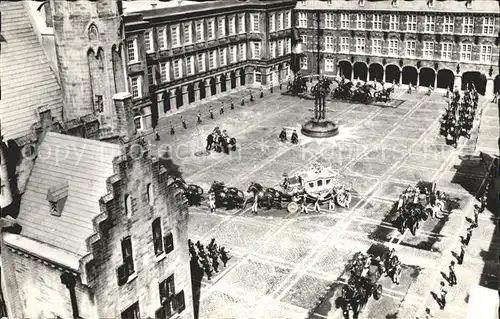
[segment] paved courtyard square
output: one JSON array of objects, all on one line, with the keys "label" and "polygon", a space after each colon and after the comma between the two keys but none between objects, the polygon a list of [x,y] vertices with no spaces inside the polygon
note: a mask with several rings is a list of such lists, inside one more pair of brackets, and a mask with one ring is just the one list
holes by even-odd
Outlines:
[{"label": "paved courtyard square", "polygon": [[[313,139],[300,134],[301,125],[313,115],[314,102],[277,93],[269,94],[216,116],[214,120],[207,118],[209,104],[217,108],[218,100],[187,110],[183,113],[188,123],[188,129],[179,128],[179,114],[169,118],[176,127],[176,135],[169,135],[169,122],[161,123],[160,141],[149,141],[153,152],[159,152],[168,144],[169,155],[187,182],[202,186],[206,192],[213,181],[218,180],[245,191],[252,180],[270,188],[281,183],[284,173],[291,175],[317,162],[340,171],[346,186],[352,190],[353,200],[349,208],[336,207],[332,212],[324,205],[319,213],[299,214],[283,210],[259,208],[258,215],[251,214],[249,206],[243,209],[220,209],[211,214],[206,204],[190,208],[189,233],[191,239],[206,244],[213,238],[228,249],[233,256],[225,270],[210,281],[204,279],[199,297],[199,318],[342,318],[342,310],[335,307],[342,285],[348,278],[345,266],[357,251],[365,252],[375,245],[393,246],[404,267],[400,286],[393,284],[389,277],[382,276],[383,294],[380,300],[370,299],[359,318],[413,318],[420,315],[426,307],[431,308],[436,318],[450,318],[466,312],[469,286],[489,280],[488,286],[497,281],[495,267],[500,245],[500,238],[495,234],[490,212],[485,212],[468,250],[464,265],[457,269],[458,285],[450,294],[449,307],[441,313],[430,292],[436,291],[448,264],[459,250],[459,241],[469,224],[466,218],[471,218],[474,197],[480,189],[486,170],[484,166],[465,165],[459,157],[470,144],[461,139],[457,149],[447,145],[439,132],[438,121],[446,103],[441,94],[435,93],[430,96],[417,92],[411,95],[398,91],[394,97],[403,101],[397,108],[327,101],[327,117],[339,123],[340,133],[335,138]],[[401,191],[421,180],[437,182],[438,188],[446,192],[452,200],[440,218],[426,220],[414,236],[408,231],[402,234],[393,226],[397,215],[393,207]],[[237,140],[237,150],[228,155],[213,152],[200,156],[205,147],[205,138],[217,125]],[[281,143],[277,137],[282,128],[299,132],[299,144]],[[494,115],[488,100],[480,98],[479,108],[484,114],[486,133]],[[203,123],[195,124],[195,115],[199,110],[204,114]],[[239,100],[239,93],[234,93],[233,100]]]}]

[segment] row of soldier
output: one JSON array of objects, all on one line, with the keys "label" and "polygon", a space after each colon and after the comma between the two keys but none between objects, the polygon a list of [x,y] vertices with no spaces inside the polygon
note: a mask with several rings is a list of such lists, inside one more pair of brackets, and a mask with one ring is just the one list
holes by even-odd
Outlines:
[{"label": "row of soldier", "polygon": [[[209,118],[213,120],[215,119],[214,110],[212,106],[213,105],[209,105],[208,110],[208,114]],[[189,128],[187,122],[181,114],[180,118],[181,126],[185,129]],[[196,123],[201,125],[202,121],[202,112],[198,110]],[[225,101],[221,101],[221,105],[219,111],[220,116],[225,113],[224,102]],[[176,133],[174,125],[170,120],[170,134],[173,135]],[[229,103],[231,111],[235,109],[235,105],[233,100],[231,97]],[[253,94],[249,89],[248,94],[250,102],[252,102],[255,100]],[[160,140],[160,136],[158,131],[155,127],[155,134],[156,140]],[[245,96],[242,96],[240,104],[241,106],[245,106]],[[264,94],[264,90],[262,86],[260,88],[260,98],[263,98]],[[273,88],[274,87],[270,86],[270,92],[273,93]],[[282,88],[282,83],[280,80],[280,91]]]},{"label": "row of soldier", "polygon": [[[466,235],[462,237],[460,249],[460,253],[456,257],[457,261],[459,265],[463,264],[465,255],[466,249],[470,242],[472,235],[473,229],[478,227],[478,217],[486,208],[488,195],[490,187],[490,183],[488,182],[482,195],[479,199],[479,205],[474,205],[473,211],[474,215],[471,225],[466,229]],[[441,309],[444,309],[446,305],[446,297],[448,290],[444,281],[441,281],[439,288],[439,296],[436,296],[436,300]],[[447,279],[449,287],[451,287],[457,284],[457,279],[455,271],[455,261],[451,261],[448,267],[448,274]]]},{"label": "row of soldier", "polygon": [[191,260],[191,266],[194,271],[203,272],[206,274],[208,280],[210,280],[212,276],[213,272],[218,273],[220,265],[219,260],[222,262],[223,267],[226,267],[227,263],[231,258],[225,248],[226,247],[219,247],[215,242],[215,238],[212,238],[210,242],[206,247],[198,240],[195,245],[191,240],[188,240],[189,251]]},{"label": "row of soldier", "polygon": [[[462,101],[461,98],[460,93],[457,88],[451,97],[449,102],[441,119],[440,133],[446,137],[447,143],[457,147],[457,141],[462,136],[470,139],[470,133],[473,126],[473,123],[478,103],[478,93],[473,83],[471,84],[465,92]],[[449,97],[449,90],[447,94]]]}]

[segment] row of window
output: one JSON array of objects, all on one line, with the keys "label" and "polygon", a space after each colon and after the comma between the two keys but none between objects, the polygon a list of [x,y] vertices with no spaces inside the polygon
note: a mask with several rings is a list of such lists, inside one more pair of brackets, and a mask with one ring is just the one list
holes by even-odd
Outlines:
[{"label": "row of window", "polygon": [[[487,35],[493,35],[495,30],[495,21],[494,17],[482,17],[482,34]],[[456,32],[455,27],[455,16],[444,16],[442,24],[442,33],[452,33]],[[462,19],[462,34],[474,34],[474,17],[465,15]],[[388,21],[389,31],[400,31],[400,15],[388,15]],[[436,32],[436,16],[425,16],[424,25],[425,32]],[[417,15],[407,15],[405,31],[417,32]],[[372,14],[372,30],[383,30],[383,14]],[[359,13],[355,15],[355,21],[354,28],[362,30],[366,29],[366,14]],[[351,29],[351,18],[349,13],[342,13],[340,16],[340,29]],[[324,13],[324,19],[325,23],[324,27],[327,29],[334,29],[334,13]],[[298,17],[298,27],[307,27],[307,13],[301,11]]]},{"label": "row of window", "polygon": [[[367,52],[366,47],[366,39],[360,37],[355,39],[354,48],[354,52],[359,53],[368,53],[380,55],[382,54],[382,48],[384,40],[380,38],[375,38],[371,40],[371,52]],[[435,50],[438,49],[438,45],[434,42],[430,41],[424,41],[422,44],[422,58],[433,59],[435,58]],[[451,60],[454,44],[451,42],[440,42],[441,56],[441,60]],[[460,46],[460,61],[472,61],[472,44],[468,43],[462,43]],[[480,50],[479,61],[482,62],[487,63],[491,62],[492,54],[492,45],[481,45]],[[416,53],[417,41],[413,40],[406,40],[405,45],[404,52],[401,54],[407,57],[416,57]],[[393,56],[397,56],[401,55],[399,47],[399,40],[394,39],[387,40],[388,55]],[[339,53],[347,53],[351,52],[351,38],[347,37],[341,37],[339,44]],[[327,40],[325,43],[329,43]]]},{"label": "row of window", "polygon": [[[130,235],[121,240],[122,258],[123,264],[117,269],[118,281],[118,285],[124,285],[135,272],[132,243]],[[160,218],[156,218],[152,223],[153,245],[155,256],[160,257],[168,254],[173,251],[174,247],[173,235],[170,231],[163,237],[162,227]]]},{"label": "row of window", "polygon": [[[193,22],[189,22],[156,29],[157,41],[154,41],[154,34],[153,30],[149,30],[144,33],[144,44],[146,52],[151,52],[155,51],[157,45],[159,49],[167,49],[170,42],[172,48],[180,47],[184,45],[188,45],[214,39],[226,37],[227,35],[246,34],[245,14],[229,17],[221,17]],[[270,31],[282,30],[291,27],[291,11],[286,12],[274,13],[270,14]],[[127,40],[127,50],[129,62],[136,62],[139,60],[138,53],[137,38]],[[260,13],[252,13],[250,16],[250,32],[261,33],[260,18]],[[228,24],[226,29],[226,20]]]},{"label": "row of window", "polygon": [[[169,318],[172,314],[177,313],[181,313],[185,308],[185,304],[184,291],[182,290],[178,293],[176,293],[175,288],[174,275],[170,275],[168,278],[159,283],[159,291],[161,306],[155,313],[155,318]],[[136,302],[121,313],[121,319],[141,319],[139,302]]]}]

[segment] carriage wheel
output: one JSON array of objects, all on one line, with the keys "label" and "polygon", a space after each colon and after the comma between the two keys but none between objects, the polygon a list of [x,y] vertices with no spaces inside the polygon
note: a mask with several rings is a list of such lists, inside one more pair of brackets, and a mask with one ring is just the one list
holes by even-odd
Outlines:
[{"label": "carriage wheel", "polygon": [[288,212],[292,213],[296,213],[299,209],[299,207],[297,203],[292,201],[293,202],[290,202],[287,206],[287,208]]},{"label": "carriage wheel", "polygon": [[379,300],[381,298],[382,294],[382,285],[378,284],[375,289],[373,293],[373,295],[375,299],[375,300]]}]

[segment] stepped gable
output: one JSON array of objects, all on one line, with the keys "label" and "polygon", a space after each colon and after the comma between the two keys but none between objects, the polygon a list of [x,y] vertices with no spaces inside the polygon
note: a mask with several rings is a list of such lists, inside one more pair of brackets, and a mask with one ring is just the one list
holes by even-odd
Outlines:
[{"label": "stepped gable", "polygon": [[62,121],[62,109],[63,103],[61,89],[40,43],[32,27],[30,19],[22,1],[0,1],[0,9],[2,16],[2,35],[6,41],[1,43],[0,62],[0,73],[2,89],[0,103],[0,110],[2,126],[2,131],[6,140],[19,138],[31,133],[31,124],[38,121],[36,109],[42,105],[48,105],[57,120]]},{"label": "stepped gable", "polygon": [[[99,200],[108,193],[107,184],[107,179],[115,174],[113,160],[121,154],[122,146],[115,144],[86,139],[57,133],[49,132],[45,136],[39,148],[38,155],[21,201],[20,212],[17,221],[22,227],[21,235],[37,241],[74,254],[81,258],[88,254],[87,239],[95,233],[93,219],[101,213]],[[56,197],[53,193],[55,188],[67,183],[66,198],[59,215],[53,213],[49,199]]]}]

